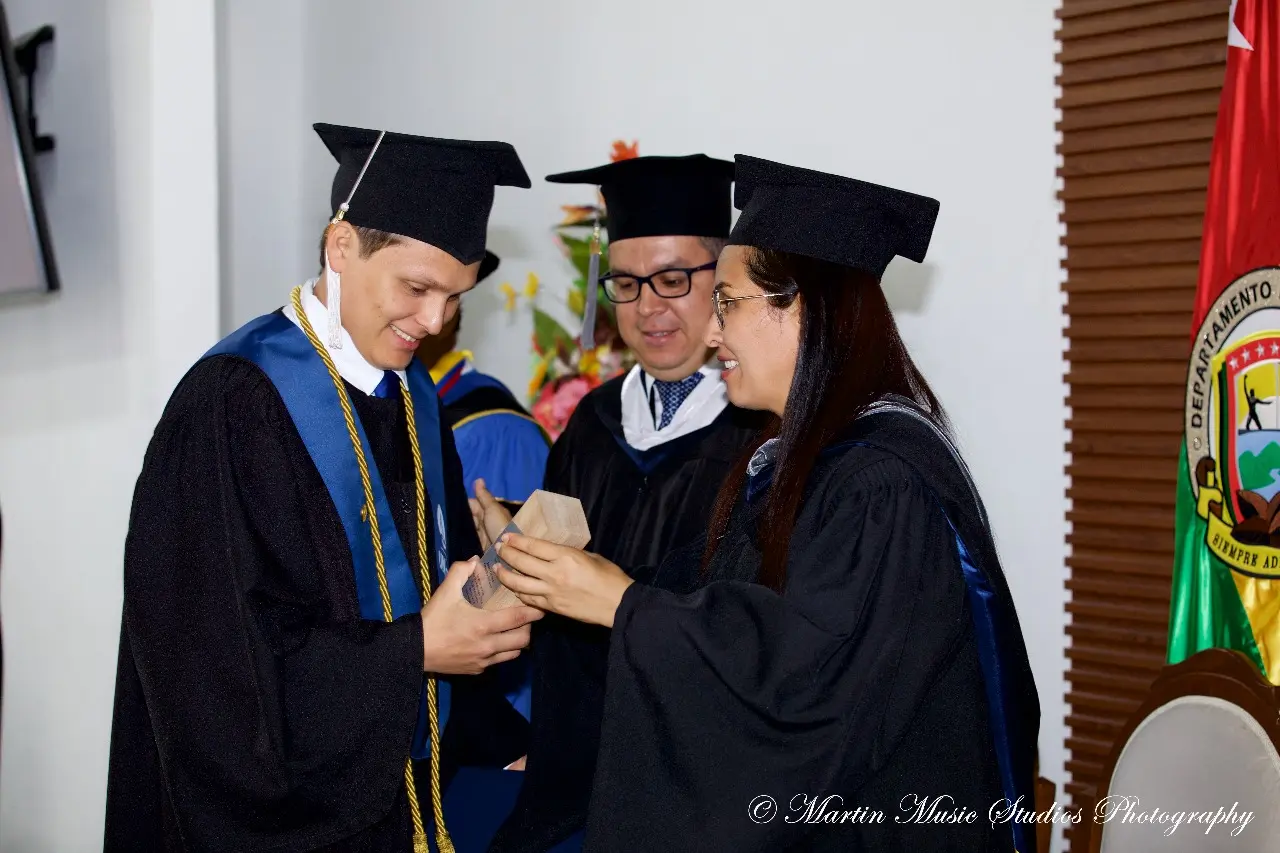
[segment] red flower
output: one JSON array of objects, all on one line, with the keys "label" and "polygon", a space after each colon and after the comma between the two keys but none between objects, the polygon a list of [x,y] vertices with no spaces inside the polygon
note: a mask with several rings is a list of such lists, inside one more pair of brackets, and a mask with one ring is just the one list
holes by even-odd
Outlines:
[{"label": "red flower", "polygon": [[590,391],[601,384],[601,379],[588,375],[572,375],[559,378],[544,385],[532,407],[532,415],[547,431],[553,441],[562,433],[580,400]]}]

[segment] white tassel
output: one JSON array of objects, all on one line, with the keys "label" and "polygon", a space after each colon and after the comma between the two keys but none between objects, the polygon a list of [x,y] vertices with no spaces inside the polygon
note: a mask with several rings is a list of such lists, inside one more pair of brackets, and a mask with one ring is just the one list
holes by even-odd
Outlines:
[{"label": "white tassel", "polygon": [[[325,259],[328,320],[329,349],[342,349],[341,327],[341,276],[328,265],[327,254]],[[331,225],[343,220],[350,208],[350,203],[383,139],[387,131],[381,131],[360,171],[346,201],[342,203],[331,221]]]},{"label": "white tassel", "polygon": [[597,216],[589,246],[589,261],[586,285],[586,296],[581,336],[581,348],[583,352],[595,349],[596,345],[594,335],[595,331],[597,304],[597,293],[599,284],[600,242],[599,236],[600,232],[599,220]]},{"label": "white tassel", "polygon": [[328,323],[328,345],[330,349],[342,349],[341,302],[341,276],[329,266],[326,254],[326,287]]}]

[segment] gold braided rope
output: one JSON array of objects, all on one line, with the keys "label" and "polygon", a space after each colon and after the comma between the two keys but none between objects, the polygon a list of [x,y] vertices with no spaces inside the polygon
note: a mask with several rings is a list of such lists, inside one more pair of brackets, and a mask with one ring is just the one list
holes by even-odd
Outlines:
[{"label": "gold braided rope", "polygon": [[[387,582],[377,514],[374,508],[372,485],[367,462],[356,428],[351,404],[340,375],[327,349],[316,334],[301,304],[301,287],[295,287],[291,295],[291,303],[304,332],[326,366],[337,392],[360,472],[371,535],[385,622],[392,621],[393,612]],[[406,383],[400,387],[406,408],[407,424],[414,463],[418,553],[425,601],[430,599],[431,589],[425,523],[425,498],[421,455],[417,438],[412,398]],[[430,759],[433,809],[438,850],[442,853],[454,853],[454,847],[445,827],[439,779],[439,734],[436,678],[427,677],[428,713],[432,751]],[[415,853],[430,853],[416,790],[411,756],[406,762],[405,781],[414,830],[413,846]]]},{"label": "gold braided rope", "polygon": [[[414,468],[416,520],[419,533],[418,540],[419,565],[424,593],[424,604],[431,598],[431,585],[425,531],[426,525],[423,463],[417,438],[415,414],[410,391],[406,383],[401,385]],[[453,853],[453,846],[444,823],[439,769],[440,739],[438,712],[438,686],[435,677],[427,677],[428,714],[431,743],[431,788],[433,813],[436,829],[437,845],[442,853]]]}]

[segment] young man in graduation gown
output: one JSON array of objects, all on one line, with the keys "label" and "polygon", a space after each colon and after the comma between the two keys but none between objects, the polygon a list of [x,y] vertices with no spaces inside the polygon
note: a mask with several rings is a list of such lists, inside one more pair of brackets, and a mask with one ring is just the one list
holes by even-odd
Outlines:
[{"label": "young man in graduation gown", "polygon": [[[703,335],[711,316],[715,264],[730,231],[733,164],[699,154],[685,157],[638,157],[583,171],[549,175],[549,182],[598,185],[606,203],[610,268],[602,277],[606,296],[615,303],[620,334],[638,358],[637,367],[584,396],[550,454],[544,488],[581,499],[593,537],[587,548],[625,567],[657,566],[665,553],[702,533],[721,482],[759,427],[758,417],[728,404],[719,370],[711,367]],[[605,630],[549,615],[536,626],[531,659],[534,672],[532,731],[524,782],[514,810],[490,848],[497,853],[576,849],[585,822],[599,736],[609,636]]]},{"label": "young man in graduation gown", "polygon": [[[476,369],[470,352],[456,349],[462,313],[460,308],[440,335],[427,338],[418,349],[418,358],[429,369],[439,395],[446,420],[451,427],[463,469],[464,481],[469,497],[474,497],[474,480],[483,479],[487,488],[497,499],[516,504],[523,503],[534,490],[541,488],[550,442],[545,432],[501,381]],[[495,271],[500,261],[496,254],[487,250],[477,280],[482,281]]]},{"label": "young man in graduation gown", "polygon": [[110,759],[104,850],[111,851],[452,851],[442,813],[439,741],[451,711],[451,685],[519,655],[538,611],[522,607],[494,615],[473,608],[459,594],[469,564],[450,562],[478,551],[450,431],[440,416],[435,387],[413,354],[425,336],[439,332],[477,276],[496,185],[531,186],[515,150],[507,143],[442,140],[328,125],[314,127],[338,164],[331,200],[335,214],[324,237],[325,276],[294,289],[285,308],[250,322],[212,348],[178,384],[155,431],[136,487],[124,564],[124,603]]}]

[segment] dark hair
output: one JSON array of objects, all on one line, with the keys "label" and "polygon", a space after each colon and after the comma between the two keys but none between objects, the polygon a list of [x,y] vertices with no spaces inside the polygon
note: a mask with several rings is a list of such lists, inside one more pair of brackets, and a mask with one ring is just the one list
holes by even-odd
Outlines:
[{"label": "dark hair", "polygon": [[730,515],[745,481],[747,464],[753,452],[769,438],[780,438],[773,477],[758,531],[763,557],[759,582],[780,593],[785,585],[787,551],[808,478],[822,449],[837,439],[868,406],[886,394],[898,394],[919,404],[945,432],[950,427],[938,401],[903,344],[878,279],[871,274],[828,262],[781,252],[751,248],[744,254],[747,276],[764,291],[779,295],[763,301],[782,309],[801,297],[801,319],[797,361],[782,420],[775,417],[729,473],[715,501],[703,563],[704,571],[728,525]]},{"label": "dark hair", "polygon": [[[401,242],[400,238],[395,234],[365,227],[352,225],[358,237],[360,258],[367,258],[381,249]],[[325,266],[325,249],[330,225],[326,227],[322,234],[319,247],[320,270],[323,274]]]}]

